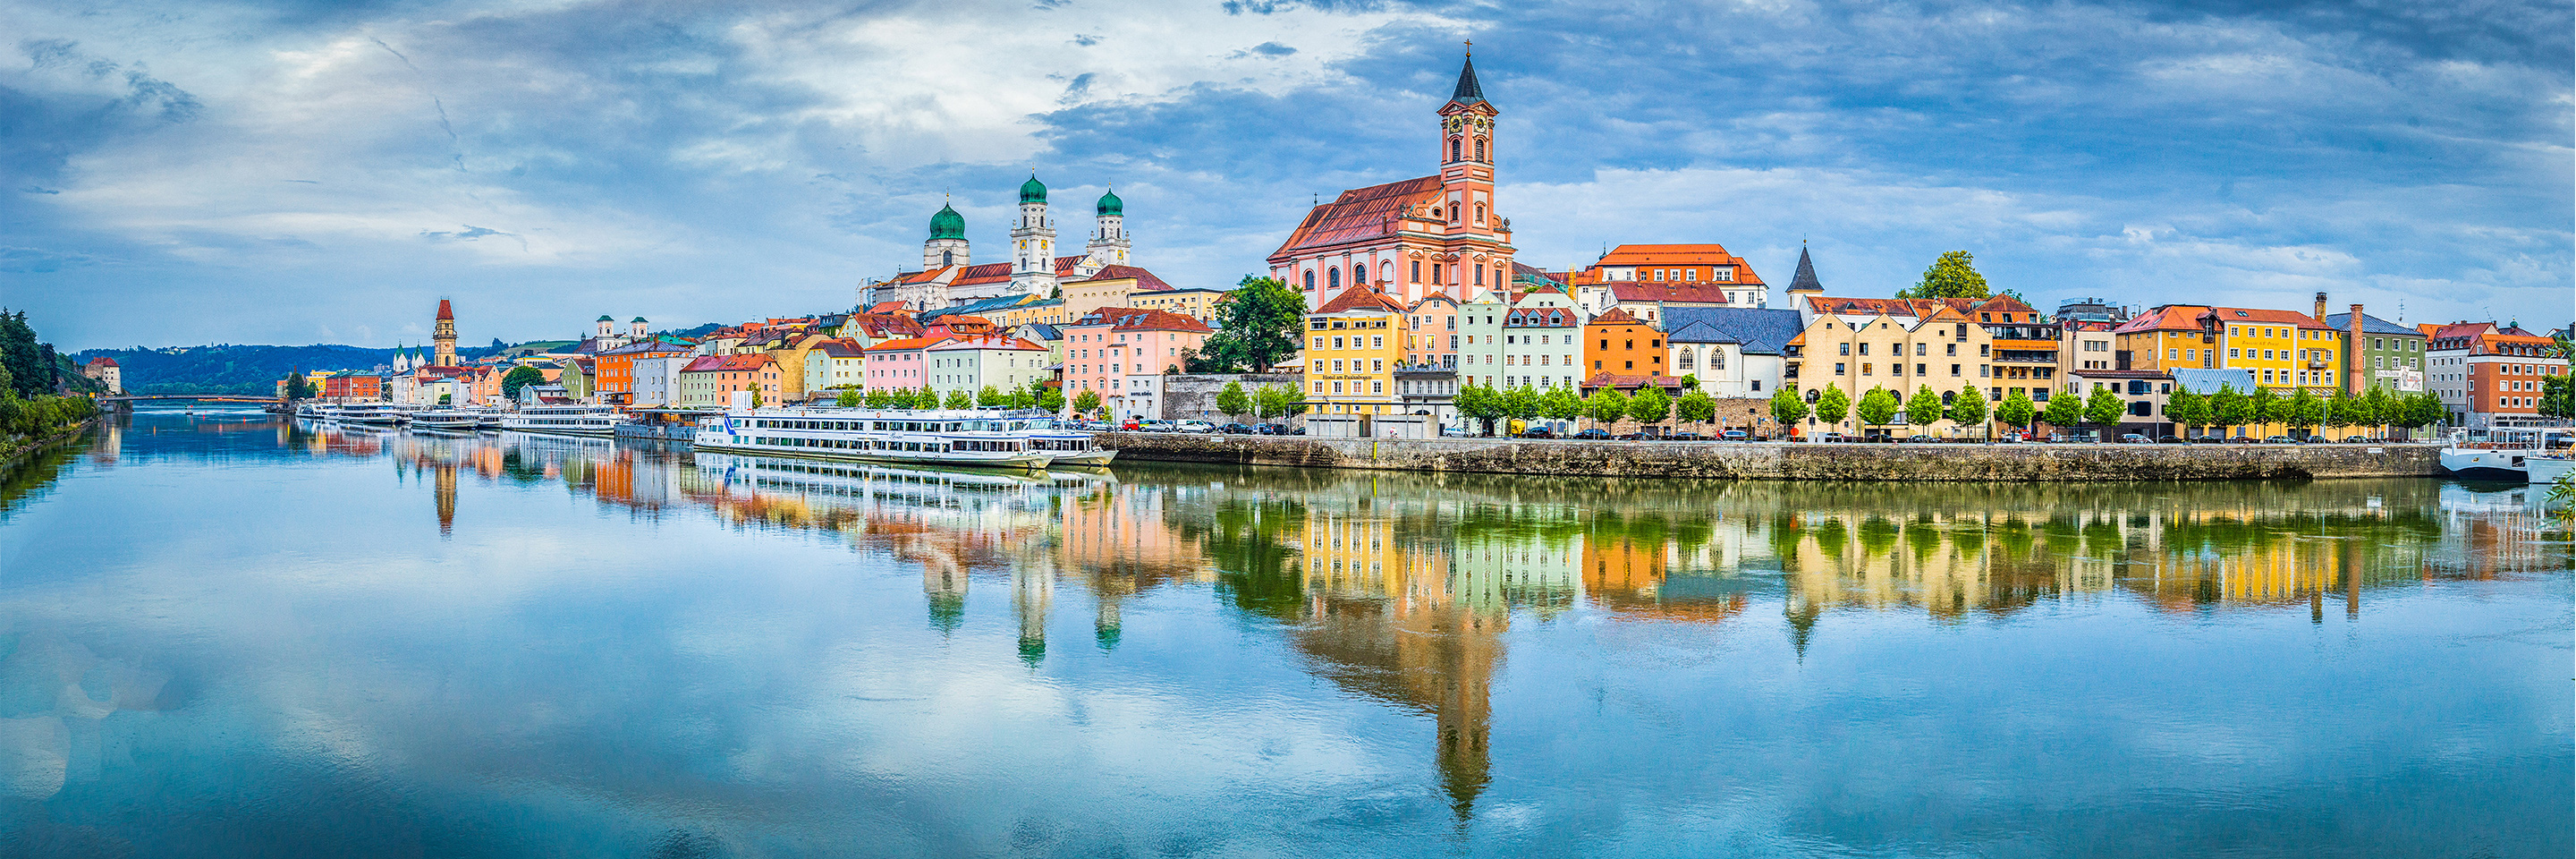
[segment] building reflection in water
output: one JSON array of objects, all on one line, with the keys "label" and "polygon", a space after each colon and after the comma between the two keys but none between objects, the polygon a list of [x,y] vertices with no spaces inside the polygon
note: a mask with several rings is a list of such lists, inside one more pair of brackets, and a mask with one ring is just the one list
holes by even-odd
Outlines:
[{"label": "building reflection in water", "polygon": [[1351,693],[1428,717],[1437,783],[1456,815],[1467,818],[1491,781],[1492,690],[1514,622],[1544,624],[1576,611],[1618,622],[1726,625],[1775,600],[1789,644],[1802,654],[1837,612],[1919,612],[1934,623],[1975,622],[2057,602],[2123,600],[2160,613],[2304,610],[2321,623],[2329,601],[2356,620],[2373,589],[2541,570],[2567,561],[2522,491],[2477,492],[2426,480],[2160,486],[1826,486],[1196,469],[1030,478],[681,452],[602,441],[515,436],[445,437],[325,430],[282,434],[280,444],[322,456],[392,456],[429,475],[442,534],[455,526],[458,480],[559,484],[642,518],[699,508],[739,527],[838,531],[855,547],[919,566],[929,625],[945,636],[963,627],[974,578],[1007,584],[1018,660],[1040,668],[1060,583],[1090,593],[1096,646],[1114,650],[1125,635],[1123,605],[1157,589],[1199,587],[1246,616],[1267,619],[1310,670]]}]

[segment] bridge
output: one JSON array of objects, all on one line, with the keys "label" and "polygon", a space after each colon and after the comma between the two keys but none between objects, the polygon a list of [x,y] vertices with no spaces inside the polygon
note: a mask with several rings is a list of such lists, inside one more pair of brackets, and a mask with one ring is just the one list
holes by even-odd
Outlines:
[{"label": "bridge", "polygon": [[283,402],[282,398],[234,394],[153,394],[149,395],[123,394],[96,398],[96,402],[102,404],[160,401],[193,401],[239,403],[278,404]]}]

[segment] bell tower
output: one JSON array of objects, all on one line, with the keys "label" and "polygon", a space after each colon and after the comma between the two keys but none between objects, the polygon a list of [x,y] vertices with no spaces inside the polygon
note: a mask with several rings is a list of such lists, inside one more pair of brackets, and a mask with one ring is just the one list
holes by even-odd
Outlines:
[{"label": "bell tower", "polygon": [[1113,187],[1099,199],[1096,208],[1096,229],[1086,250],[1091,263],[1097,265],[1129,265],[1129,238],[1123,229],[1123,202],[1114,192]]},{"label": "bell tower", "polygon": [[964,236],[963,217],[944,201],[943,208],[930,219],[930,236],[924,243],[923,271],[932,271],[945,267],[970,265],[969,245]]},{"label": "bell tower", "polygon": [[433,332],[434,350],[431,366],[446,367],[458,366],[456,350],[457,333],[450,300],[440,299]]},{"label": "bell tower", "polygon": [[1458,260],[1455,293],[1464,301],[1471,301],[1487,289],[1506,289],[1510,260],[1508,223],[1496,211],[1493,196],[1496,148],[1493,136],[1498,109],[1485,99],[1469,53],[1463,62],[1451,99],[1438,110],[1442,127],[1441,180],[1446,233],[1452,237],[1489,240],[1496,251]]},{"label": "bell tower", "polygon": [[1011,232],[1014,248],[1012,288],[1024,294],[1045,297],[1052,294],[1056,286],[1053,246],[1055,232],[1047,213],[1047,187],[1033,175],[1020,187],[1019,219]]}]

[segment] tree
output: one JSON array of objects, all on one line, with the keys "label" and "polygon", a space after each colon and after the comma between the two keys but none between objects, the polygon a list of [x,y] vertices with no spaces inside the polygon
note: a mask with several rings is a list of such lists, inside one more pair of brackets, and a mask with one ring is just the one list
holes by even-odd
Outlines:
[{"label": "tree", "polygon": [[976,402],[975,395],[961,387],[947,394],[943,404],[946,409],[957,410],[972,409]]},{"label": "tree", "polygon": [[1578,419],[1584,415],[1584,399],[1570,387],[1551,387],[1541,397],[1541,414],[1550,420],[1571,422]]},{"label": "tree", "polygon": [[2079,394],[2062,394],[2050,397],[2040,411],[2039,419],[2057,429],[2063,430],[2075,428],[2083,419],[2083,397]]},{"label": "tree", "polygon": [[1093,390],[1082,390],[1072,400],[1072,407],[1075,412],[1083,414],[1095,414],[1102,408],[1102,399],[1098,392]]},{"label": "tree", "polygon": [[1791,388],[1782,388],[1774,392],[1769,407],[1771,418],[1782,428],[1785,436],[1786,429],[1795,426],[1810,414],[1810,407]]},{"label": "tree", "polygon": [[1672,400],[1658,384],[1642,385],[1637,394],[1628,401],[1627,413],[1641,424],[1647,426],[1658,425],[1672,417]]},{"label": "tree", "polygon": [[838,393],[835,400],[836,406],[843,408],[855,408],[861,406],[864,402],[864,396],[856,388],[843,388]]},{"label": "tree", "polygon": [[750,392],[750,406],[756,409],[762,407],[763,404],[760,389],[756,384],[746,383],[743,390]]},{"label": "tree", "polygon": [[2177,385],[2169,396],[2166,408],[2166,418],[2177,426],[2177,430],[2181,431],[2183,427],[2205,425],[2210,418],[2208,403],[2206,398],[2183,387]]},{"label": "tree", "polygon": [[314,391],[306,375],[299,369],[291,369],[283,379],[285,395],[289,401],[307,399],[314,396]]},{"label": "tree", "polygon": [[1918,283],[1897,293],[1896,298],[1907,299],[1969,298],[1976,299],[1988,298],[1991,294],[1986,280],[1973,268],[1973,256],[1967,250],[1943,252],[1926,271]]},{"label": "tree", "polygon": [[1685,393],[1676,403],[1676,416],[1682,423],[1710,423],[1716,418],[1716,404],[1713,398],[1703,391],[1692,389]]},{"label": "tree", "polygon": [[1508,416],[1525,422],[1537,418],[1542,412],[1541,396],[1534,387],[1524,385],[1505,393],[1503,397],[1504,409]]},{"label": "tree", "polygon": [[441,393],[436,404],[440,405],[450,405],[453,395],[448,393]]},{"label": "tree", "polygon": [[984,408],[998,408],[1004,405],[1006,401],[1004,396],[997,386],[985,385],[974,396],[974,406]]},{"label": "tree", "polygon": [[510,370],[503,376],[501,384],[502,393],[505,399],[517,400],[522,389],[529,385],[540,384],[544,381],[543,373],[534,367],[518,366]]},{"label": "tree", "polygon": [[2538,408],[2541,415],[2550,417],[2565,418],[2576,417],[2576,376],[2562,374],[2544,378],[2542,382],[2542,394]]},{"label": "tree", "polygon": [[1303,342],[1306,306],[1303,294],[1274,278],[1248,275],[1216,305],[1217,329],[1207,340],[1200,353],[1205,358],[1205,366],[1261,372],[1298,353]]},{"label": "tree", "polygon": [[1882,387],[1875,386],[1862,396],[1854,410],[1863,430],[1893,423],[1902,406],[1896,394]]},{"label": "tree", "polygon": [[941,408],[943,398],[940,393],[925,383],[924,387],[914,390],[914,408],[926,410]]},{"label": "tree", "polygon": [[2209,405],[2213,425],[2221,427],[2239,427],[2248,425],[2254,416],[2252,403],[2247,396],[2236,391],[2229,384],[2222,384],[2220,388],[2209,396]]},{"label": "tree", "polygon": [[2340,429],[2351,425],[2350,415],[2355,399],[2346,391],[2338,390],[2332,397],[2324,398],[2321,411],[2321,424],[2326,427]]},{"label": "tree", "polygon": [[1585,401],[1585,415],[1604,427],[1614,425],[1627,414],[1628,397],[1617,390],[1606,385],[1596,389]]},{"label": "tree", "polygon": [[2096,441],[2106,441],[2126,413],[2127,402],[2108,385],[2094,390],[2084,403],[2083,414],[2085,420],[2101,428]]},{"label": "tree", "polygon": [[2436,395],[2428,390],[2411,394],[2403,394],[2396,397],[2398,416],[2391,422],[2410,431],[2439,421],[2448,412]]},{"label": "tree", "polygon": [[2365,391],[2359,399],[2356,417],[2366,418],[2356,423],[2372,428],[2372,436],[2383,435],[2385,426],[2391,424],[2399,417],[2398,404],[2386,388],[2374,386]]},{"label": "tree", "polygon": [[1685,391],[1695,391],[1700,389],[1700,383],[1695,374],[1687,374],[1680,379],[1680,388]]},{"label": "tree", "polygon": [[56,369],[27,319],[27,312],[21,310],[14,313],[0,312],[0,366],[5,366],[9,374],[11,389],[18,396],[31,402],[53,392]]},{"label": "tree", "polygon": [[1036,394],[1035,407],[1051,413],[1059,413],[1065,410],[1066,403],[1065,398],[1061,388],[1041,385],[1034,387]]},{"label": "tree", "polygon": [[1936,392],[1927,385],[1920,385],[1918,391],[1905,403],[1904,412],[1906,421],[1919,429],[1927,429],[1944,417],[1944,405]]},{"label": "tree", "polygon": [[1973,387],[1962,388],[1949,405],[1947,417],[1959,428],[1976,428],[1982,430],[1990,412],[1984,393]]},{"label": "tree", "polygon": [[1816,419],[1838,428],[1850,413],[1851,401],[1848,393],[1838,386],[1826,386],[1812,404],[1812,413]]},{"label": "tree", "polygon": [[2246,397],[2251,407],[2252,425],[2268,425],[2279,421],[2283,418],[2284,403],[2271,388],[2258,387]]},{"label": "tree", "polygon": [[893,408],[893,398],[889,391],[882,389],[872,389],[865,393],[863,398],[865,407],[872,409],[884,409]]},{"label": "tree", "polygon": [[1215,400],[1215,405],[1219,411],[1238,421],[1242,415],[1252,411],[1251,398],[1239,381],[1229,381],[1220,391]]},{"label": "tree", "polygon": [[1460,414],[1480,422],[1483,435],[1493,436],[1495,423],[1507,414],[1501,395],[1490,386],[1469,384],[1462,387],[1453,404]]},{"label": "tree", "polygon": [[2024,389],[2016,388],[1994,407],[1993,414],[1996,419],[2019,430],[2026,431],[2039,411]]},{"label": "tree", "polygon": [[2300,388],[2282,406],[2284,420],[2291,428],[2309,430],[2298,434],[2302,436],[2313,434],[2313,430],[2322,425],[2326,401],[2308,389]]}]

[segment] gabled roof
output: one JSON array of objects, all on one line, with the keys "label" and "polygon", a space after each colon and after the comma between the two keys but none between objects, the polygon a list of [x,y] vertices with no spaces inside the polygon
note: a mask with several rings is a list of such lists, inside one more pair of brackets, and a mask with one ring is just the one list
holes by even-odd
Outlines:
[{"label": "gabled roof", "polygon": [[1589,324],[1600,325],[1623,324],[1643,324],[1638,319],[1623,308],[1615,307],[1592,318]]},{"label": "gabled roof", "polygon": [[1692,321],[1674,329],[1666,338],[1669,343],[1740,343],[1739,339],[1718,328],[1703,321]]},{"label": "gabled roof", "polygon": [[1019,327],[1018,332],[1024,338],[1043,341],[1061,340],[1063,335],[1056,326],[1045,323],[1029,323]]},{"label": "gabled roof", "polygon": [[950,339],[930,347],[931,351],[1048,351],[1045,346],[1015,337],[1003,336],[978,336]]},{"label": "gabled roof", "polygon": [[1440,176],[1433,175],[1344,191],[1336,200],[1315,206],[1272,256],[1282,256],[1301,249],[1327,246],[1388,235],[1396,230],[1396,219],[1411,205],[1430,202],[1439,198],[1443,188]]},{"label": "gabled roof", "polygon": [[[1090,277],[1067,282],[1079,283],[1131,278],[1136,280],[1136,291],[1151,292],[1169,291],[1175,288],[1149,271],[1140,267],[1109,264]],[[1071,274],[1072,265],[1059,261],[1060,276],[1067,276]],[[1066,258],[1079,262],[1083,257]]]},{"label": "gabled roof", "polygon": [[1372,287],[1366,286],[1355,286],[1345,290],[1316,310],[1314,314],[1330,314],[1355,311],[1376,311],[1381,310],[1400,314],[1405,312],[1405,306]]},{"label": "gabled roof", "polygon": [[2253,371],[2245,369],[2223,369],[2177,368],[2170,371],[2177,387],[2198,394],[2208,394],[2216,392],[2223,384],[2240,393],[2250,393],[2256,388]]},{"label": "gabled roof", "polygon": [[87,362],[87,366],[98,367],[116,367],[120,365],[113,358],[105,356],[99,356],[91,359]]},{"label": "gabled roof", "polygon": [[837,338],[824,341],[815,346],[815,350],[821,352],[831,358],[863,358],[865,348],[856,341],[843,338]]},{"label": "gabled roof", "polygon": [[696,358],[683,368],[682,372],[695,372],[712,371],[722,366],[725,356],[708,355]]},{"label": "gabled roof", "polygon": [[2123,334],[2159,330],[2200,331],[2198,317],[2209,309],[2205,306],[2191,305],[2166,305],[2156,307],[2135,316],[2114,329],[2114,333]]},{"label": "gabled roof", "polygon": [[1425,305],[1435,301],[1443,302],[1455,307],[1459,304],[1457,300],[1449,296],[1443,290],[1435,289],[1415,302],[1407,311],[1418,311]]},{"label": "gabled roof", "polygon": [[[1803,332],[1804,326],[1797,311],[1789,309],[1751,308],[1678,307],[1666,310],[1662,321],[1673,333],[1666,338],[1671,342],[1739,342],[1744,355],[1780,355],[1788,344]],[[1712,329],[1728,339],[1696,340],[1701,329]]]},{"label": "gabled roof", "polygon": [[945,337],[912,337],[884,342],[867,347],[865,351],[871,353],[887,353],[901,351],[921,350],[949,339]]},{"label": "gabled roof", "polygon": [[599,355],[637,355],[685,352],[690,351],[689,347],[677,346],[656,339],[637,342],[600,352]]}]

